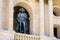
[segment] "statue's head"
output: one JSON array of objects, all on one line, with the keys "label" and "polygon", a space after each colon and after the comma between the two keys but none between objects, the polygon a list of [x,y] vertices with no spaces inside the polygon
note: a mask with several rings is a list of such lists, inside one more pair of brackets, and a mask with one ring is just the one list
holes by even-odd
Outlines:
[{"label": "statue's head", "polygon": [[19,8],[19,13],[24,13],[25,11],[25,9],[23,8]]}]

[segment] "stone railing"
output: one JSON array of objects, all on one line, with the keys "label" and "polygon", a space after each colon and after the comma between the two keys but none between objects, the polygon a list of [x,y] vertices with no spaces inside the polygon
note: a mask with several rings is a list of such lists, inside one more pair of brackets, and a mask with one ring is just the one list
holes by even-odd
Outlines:
[{"label": "stone railing", "polygon": [[12,32],[10,32],[6,30],[0,30],[0,40],[60,40],[60,39],[57,39],[46,36],[47,37],[42,36],[44,37],[41,37],[33,35],[24,34]]},{"label": "stone railing", "polygon": [[40,40],[39,36],[30,35],[24,34],[16,33],[14,37],[15,39],[13,40]]},{"label": "stone railing", "polygon": [[12,32],[5,30],[0,30],[0,40],[39,40],[39,36],[30,35],[26,34],[24,34]]}]

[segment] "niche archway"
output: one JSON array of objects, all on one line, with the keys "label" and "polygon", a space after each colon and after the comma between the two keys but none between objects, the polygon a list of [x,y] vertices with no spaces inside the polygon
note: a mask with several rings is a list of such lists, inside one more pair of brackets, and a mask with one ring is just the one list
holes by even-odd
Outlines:
[{"label": "niche archway", "polygon": [[[21,3],[18,3],[13,7],[20,6],[26,9],[29,14],[30,17],[29,18],[30,23],[29,21],[30,24],[29,26],[29,30],[30,32],[28,33],[33,34],[33,12],[31,6],[28,5],[30,4],[23,2],[19,2]],[[13,25],[14,30],[15,30],[15,26]],[[14,23],[14,22],[13,21],[13,23]]]}]

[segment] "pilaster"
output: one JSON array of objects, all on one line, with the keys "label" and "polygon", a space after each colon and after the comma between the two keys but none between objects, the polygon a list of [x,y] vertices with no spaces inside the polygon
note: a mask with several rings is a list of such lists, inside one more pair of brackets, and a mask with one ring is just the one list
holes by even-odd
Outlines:
[{"label": "pilaster", "polygon": [[53,27],[54,29],[53,18],[53,0],[48,0],[48,11],[49,19],[48,17],[49,23],[49,29],[48,27],[49,31],[49,36],[53,37],[54,36]]}]

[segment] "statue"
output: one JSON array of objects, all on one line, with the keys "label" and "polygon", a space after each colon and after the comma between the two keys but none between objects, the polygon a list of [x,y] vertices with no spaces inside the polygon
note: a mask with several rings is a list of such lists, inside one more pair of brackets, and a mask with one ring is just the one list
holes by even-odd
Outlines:
[{"label": "statue", "polygon": [[26,12],[25,14],[25,9],[24,8],[20,8],[19,11],[19,13],[17,15],[17,21],[19,22],[16,27],[16,29],[19,33],[23,33],[28,34],[28,20],[27,22],[28,18]]}]

